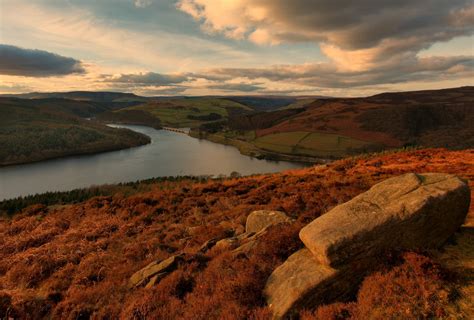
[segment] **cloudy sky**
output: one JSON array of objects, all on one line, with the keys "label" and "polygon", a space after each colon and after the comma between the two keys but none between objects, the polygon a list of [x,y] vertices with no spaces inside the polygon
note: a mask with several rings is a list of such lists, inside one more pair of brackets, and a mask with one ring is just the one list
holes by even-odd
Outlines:
[{"label": "cloudy sky", "polygon": [[474,2],[469,0],[195,0],[0,0],[0,94],[39,91],[106,90],[132,92],[143,95],[272,94],[358,96],[385,91],[426,89],[474,85]]}]

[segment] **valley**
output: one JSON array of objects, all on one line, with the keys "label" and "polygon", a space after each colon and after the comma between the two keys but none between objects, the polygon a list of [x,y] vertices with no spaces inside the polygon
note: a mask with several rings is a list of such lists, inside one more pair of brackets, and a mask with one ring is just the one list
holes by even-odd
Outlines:
[{"label": "valley", "polygon": [[[144,97],[122,93],[78,92],[18,95],[22,98],[6,97],[0,98],[0,112],[10,115],[3,117],[4,130],[23,132],[28,129],[32,133],[22,142],[15,140],[15,134],[2,134],[5,145],[23,145],[23,150],[9,153],[9,159],[4,155],[1,164],[23,163],[73,154],[83,154],[124,148],[143,144],[147,142],[145,137],[105,128],[103,124],[111,123],[149,126],[156,129],[166,127],[190,129],[189,136],[236,147],[242,154],[260,159],[318,163],[363,153],[374,152],[396,148],[415,147],[469,148],[474,146],[474,111],[474,87],[461,87],[450,89],[412,92],[384,93],[364,98],[295,97],[249,97]],[[71,129],[71,144],[58,140],[60,151],[44,144],[44,139],[54,141],[54,130],[59,133],[72,127],[71,121],[81,124]],[[15,114],[25,114],[31,112],[30,119],[38,119],[29,129],[16,120]],[[41,153],[26,141],[42,146]],[[60,125],[53,117],[59,118],[68,123]],[[80,130],[79,126],[88,127],[90,131]],[[43,126],[51,131],[40,132]],[[117,136],[112,139],[111,132],[116,132]],[[84,118],[94,120],[85,122]],[[45,121],[45,115],[51,119]],[[42,139],[39,143],[34,139]]]}]

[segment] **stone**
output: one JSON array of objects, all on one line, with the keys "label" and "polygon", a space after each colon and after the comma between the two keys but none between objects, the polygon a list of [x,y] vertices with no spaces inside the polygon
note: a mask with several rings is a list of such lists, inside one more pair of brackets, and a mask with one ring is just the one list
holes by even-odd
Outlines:
[{"label": "stone", "polygon": [[151,278],[150,279],[146,285],[145,288],[149,289],[150,288],[151,288],[157,284],[167,275],[168,275],[168,272],[161,272]]},{"label": "stone", "polygon": [[213,247],[215,246],[218,241],[218,239],[216,238],[212,238],[204,243],[197,251],[204,254],[205,253]]},{"label": "stone", "polygon": [[[138,287],[148,284],[152,280],[154,284],[156,283],[167,274],[172,271],[175,270],[179,262],[183,261],[183,255],[176,255],[168,258],[162,261],[155,261],[138,271],[131,276],[129,280],[129,288]],[[153,277],[158,276],[155,278]]]},{"label": "stone", "polygon": [[353,294],[365,274],[362,272],[358,272],[358,268],[343,270],[337,270],[326,265],[320,264],[314,257],[308,249],[304,248],[291,255],[282,265],[275,269],[267,281],[264,291],[267,301],[268,306],[272,311],[274,319],[284,319],[296,317],[298,311],[307,308],[309,309],[319,305],[330,303],[334,301],[343,301],[348,299]]},{"label": "stone", "polygon": [[247,217],[246,224],[246,233],[250,233],[252,232],[256,233],[272,225],[275,225],[281,223],[291,222],[293,220],[287,216],[284,212],[277,211],[263,210],[258,211],[254,211]]},{"label": "stone", "polygon": [[229,237],[231,238],[227,238],[217,241],[217,242],[214,247],[220,250],[231,250],[237,248],[240,244],[240,242],[238,238],[236,237]]},{"label": "stone", "polygon": [[335,208],[304,227],[300,232],[300,237],[305,245],[319,262],[334,267],[351,261],[379,255],[384,251],[392,249],[411,250],[420,248],[425,249],[436,248],[442,245],[463,223],[467,215],[470,202],[470,190],[466,182],[453,175],[436,173],[415,174],[411,173],[388,179],[373,186],[370,190]]}]

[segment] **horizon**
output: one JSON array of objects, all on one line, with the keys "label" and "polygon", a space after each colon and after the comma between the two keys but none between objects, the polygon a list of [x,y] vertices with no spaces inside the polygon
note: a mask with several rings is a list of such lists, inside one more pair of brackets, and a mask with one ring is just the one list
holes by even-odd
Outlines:
[{"label": "horizon", "polygon": [[337,6],[326,0],[313,1],[299,0],[288,6],[285,1],[249,0],[220,1],[208,0],[130,0],[108,1],[49,0],[25,1],[1,0],[0,5],[0,94],[42,93],[79,91],[112,92],[129,92],[141,96],[159,97],[176,96],[190,97],[211,96],[301,96],[362,97],[384,92],[395,92],[432,90],[474,85],[474,4],[468,0],[443,1],[429,0],[410,2],[365,0],[361,3],[346,2]]},{"label": "horizon", "polygon": [[318,98],[322,99],[343,98],[360,98],[369,97],[381,94],[390,93],[418,92],[431,91],[448,90],[462,88],[472,88],[472,85],[463,85],[465,86],[453,87],[449,87],[437,89],[414,90],[392,91],[388,91],[376,92],[367,96],[363,95],[359,96],[333,96],[311,95],[295,95],[257,94],[244,94],[212,95],[153,95],[155,96],[140,95],[133,92],[121,91],[92,91],[85,90],[63,91],[43,91],[45,92],[38,91],[19,93],[0,93],[0,97],[5,97],[9,96],[16,97],[21,95],[44,94],[60,94],[83,93],[106,93],[127,94],[136,95],[137,97],[154,98],[201,98],[210,97],[214,98],[243,97],[254,97],[258,98],[275,97],[304,98]]}]

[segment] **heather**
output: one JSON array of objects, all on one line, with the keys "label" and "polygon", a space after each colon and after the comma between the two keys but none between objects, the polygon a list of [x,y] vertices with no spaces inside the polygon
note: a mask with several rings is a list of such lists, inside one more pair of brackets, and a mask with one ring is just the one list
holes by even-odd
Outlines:
[{"label": "heather", "polygon": [[[37,204],[26,208],[11,218],[4,218],[0,223],[0,313],[21,318],[109,319],[113,318],[210,319],[268,319],[269,315],[262,291],[269,273],[302,246],[298,238],[298,230],[310,221],[388,177],[407,172],[440,172],[453,173],[472,182],[474,175],[474,150],[450,151],[442,149],[427,149],[345,159],[328,165],[270,175],[199,181],[188,179],[173,181],[158,181],[148,184],[146,189],[132,194],[118,193],[92,198],[81,203],[49,206]],[[460,281],[470,269],[453,267],[447,256],[430,253],[401,253],[397,258],[387,259],[378,271],[366,278],[353,301],[305,311],[304,318],[332,314],[335,318],[377,319],[403,316],[411,319],[442,317],[461,312],[456,306],[462,292],[469,292],[470,280]],[[260,209],[281,210],[295,219],[294,223],[272,227],[269,231],[249,253],[241,254],[215,248],[204,254],[198,253],[199,246],[211,238],[222,238],[241,233],[248,213]],[[153,260],[166,258],[176,253],[184,253],[192,257],[153,288],[131,289],[126,285],[130,276]],[[465,227],[457,241],[462,244],[472,227]],[[469,244],[461,247],[466,251],[473,249]]]}]

